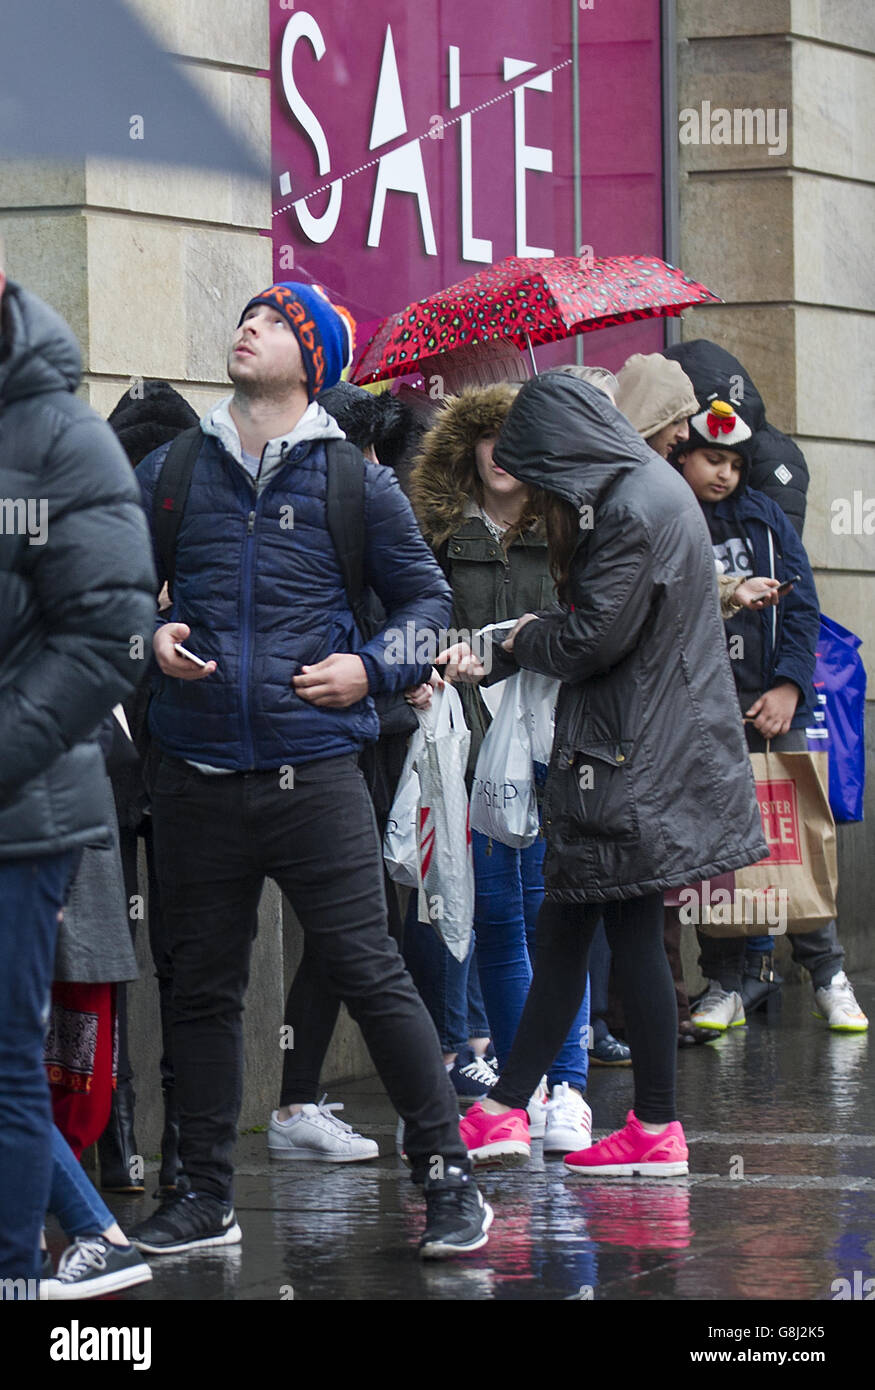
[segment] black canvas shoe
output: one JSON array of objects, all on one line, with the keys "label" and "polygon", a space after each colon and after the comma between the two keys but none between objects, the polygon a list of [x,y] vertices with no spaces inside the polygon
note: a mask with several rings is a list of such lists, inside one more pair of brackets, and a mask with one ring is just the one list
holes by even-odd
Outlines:
[{"label": "black canvas shoe", "polygon": [[115,1245],[99,1234],[78,1236],[60,1258],[57,1274],[42,1281],[40,1285],[40,1298],[50,1301],[81,1300],[117,1292],[151,1280],[151,1269],[133,1245],[123,1246]]},{"label": "black canvas shoe", "polygon": [[486,1244],[494,1214],[492,1208],[483,1200],[472,1174],[452,1165],[447,1167],[445,1177],[438,1179],[426,1177],[424,1187],[427,1211],[426,1229],[419,1243],[419,1255],[424,1259],[439,1259],[476,1250]]},{"label": "black canvas shoe", "polygon": [[242,1239],[242,1232],[236,1221],[233,1205],[211,1196],[188,1191],[169,1195],[153,1216],[133,1228],[129,1234],[129,1239],[139,1250],[153,1254],[169,1254],[200,1248],[238,1244]]}]

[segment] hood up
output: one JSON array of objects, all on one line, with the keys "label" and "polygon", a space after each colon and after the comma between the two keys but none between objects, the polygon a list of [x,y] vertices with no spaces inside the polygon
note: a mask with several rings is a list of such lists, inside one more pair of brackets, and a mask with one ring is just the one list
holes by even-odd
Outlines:
[{"label": "hood up", "polygon": [[6,286],[2,301],[2,350],[0,354],[0,405],[42,393],[61,390],[74,393],[81,376],[81,356],[79,346],[70,328],[59,314],[35,295],[10,281]]},{"label": "hood up", "polygon": [[660,353],[632,355],[624,364],[617,377],[616,406],[628,419],[643,438],[647,439],[672,422],[696,414],[699,407],[693,384],[680,365]]},{"label": "hood up", "polygon": [[647,446],[629,422],[600,390],[568,374],[550,372],[528,381],[519,392],[501,432],[494,454],[495,462],[521,481],[557,494],[578,509],[585,504],[595,508],[605,494],[625,473],[654,462],[658,456]]},{"label": "hood up", "polygon": [[433,546],[449,535],[466,514],[466,504],[470,501],[476,470],[474,449],[478,439],[499,434],[519,389],[514,383],[497,383],[484,388],[465,388],[458,396],[448,396],[421,442],[413,463],[409,486],[411,501],[424,534]]},{"label": "hood up", "polygon": [[739,415],[754,433],[762,428],[766,421],[764,404],[761,395],[743,365],[728,351],[708,339],[698,339],[677,344],[665,350],[664,357],[678,363],[692,382],[701,407],[705,408],[713,398],[717,398],[732,403]]}]

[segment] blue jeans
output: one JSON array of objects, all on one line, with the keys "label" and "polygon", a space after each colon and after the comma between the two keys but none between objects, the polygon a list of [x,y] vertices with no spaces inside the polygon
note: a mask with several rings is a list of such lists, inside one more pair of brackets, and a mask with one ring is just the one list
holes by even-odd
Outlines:
[{"label": "blue jeans", "polygon": [[0,1278],[39,1278],[40,1267],[39,1240],[48,1202],[52,1178],[52,1118],[49,1088],[43,1061],[58,920],[76,855],[68,853],[0,863]]},{"label": "blue jeans", "polygon": [[[472,836],[476,893],[474,921],[477,959],[482,991],[499,1065],[503,1067],[518,1027],[532,979],[537,915],[544,897],[543,866],[546,843],[540,837],[526,850],[514,850],[475,831]],[[547,1079],[551,1087],[565,1081],[584,1091],[588,1073],[589,985],[583,1002]]]},{"label": "blue jeans", "polygon": [[115,1219],[88,1178],[57,1126],[52,1126],[52,1164],[51,1185],[47,1208],[50,1213],[55,1216],[65,1233],[70,1237],[105,1231],[113,1224]]},{"label": "blue jeans", "polygon": [[410,894],[404,928],[403,949],[405,961],[416,986],[435,1024],[443,1051],[447,1053],[457,1052],[472,1038],[490,1037],[490,1028],[481,993],[473,936],[468,955],[463,962],[458,962],[440,939],[432,926],[418,921],[418,894],[414,891]]}]

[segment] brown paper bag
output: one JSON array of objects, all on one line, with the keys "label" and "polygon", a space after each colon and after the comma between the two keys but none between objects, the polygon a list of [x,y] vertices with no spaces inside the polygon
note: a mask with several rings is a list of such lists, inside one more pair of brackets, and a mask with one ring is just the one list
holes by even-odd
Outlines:
[{"label": "brown paper bag", "polygon": [[765,838],[770,848],[769,858],[735,871],[735,888],[733,894],[718,894],[702,912],[701,931],[709,936],[770,935],[811,932],[836,917],[836,897],[838,880],[835,826],[828,798],[828,754],[805,752],[778,752],[750,753]]}]

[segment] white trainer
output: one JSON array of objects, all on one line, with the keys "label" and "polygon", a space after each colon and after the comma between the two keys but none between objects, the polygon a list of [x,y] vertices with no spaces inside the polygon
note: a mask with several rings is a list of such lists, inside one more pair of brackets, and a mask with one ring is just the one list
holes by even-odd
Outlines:
[{"label": "white trainer", "polygon": [[566,1081],[553,1087],[552,1096],[546,1104],[546,1128],[544,1138],[544,1154],[559,1153],[563,1155],[589,1148],[592,1142],[592,1112],[584,1097]]},{"label": "white trainer", "polygon": [[845,972],[842,971],[835,975],[829,985],[815,990],[815,997],[818,1008],[818,1016],[824,1018],[832,1031],[847,1032],[864,1032],[868,1030],[868,1018],[858,1004],[851,984]]},{"label": "white trainer", "polygon": [[529,1120],[529,1133],[531,1139],[543,1138],[546,1130],[547,1120],[547,1104],[549,1097],[546,1075],[542,1079],[528,1104],[527,1109]]},{"label": "white trainer", "polygon": [[718,981],[710,980],[706,993],[699,1002],[691,1016],[693,1023],[698,1027],[711,1029],[722,1032],[729,1028],[744,1026],[746,1022],[744,1007],[740,994],[735,991],[730,992],[724,991]]},{"label": "white trainer", "polygon": [[272,1112],[268,1135],[268,1150],[271,1159],[281,1161],[304,1160],[344,1163],[360,1162],[377,1158],[380,1154],[377,1143],[355,1132],[350,1125],[336,1118],[332,1112],[343,1109],[343,1103],[326,1104],[324,1095],[318,1105],[309,1103],[287,1121],[279,1121],[278,1112]]}]

